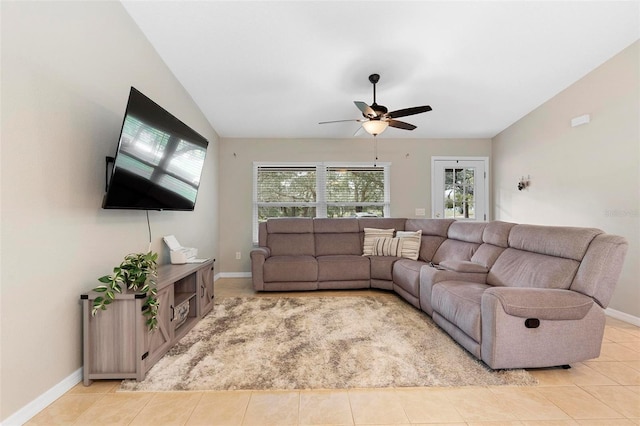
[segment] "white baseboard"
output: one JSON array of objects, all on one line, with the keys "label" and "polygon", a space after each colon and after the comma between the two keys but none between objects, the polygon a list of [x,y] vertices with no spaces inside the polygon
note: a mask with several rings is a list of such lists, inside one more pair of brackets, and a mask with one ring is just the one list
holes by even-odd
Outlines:
[{"label": "white baseboard", "polygon": [[222,273],[216,274],[216,277],[221,278],[251,278],[252,276],[251,272],[224,272]]},{"label": "white baseboard", "polygon": [[609,308],[604,310],[606,315],[611,317],[631,324],[640,327],[640,318],[626,313],[622,312]]},{"label": "white baseboard", "polygon": [[24,424],[53,402],[82,381],[82,368],[79,368],[70,375],[13,414],[2,422],[0,426],[16,426]]}]

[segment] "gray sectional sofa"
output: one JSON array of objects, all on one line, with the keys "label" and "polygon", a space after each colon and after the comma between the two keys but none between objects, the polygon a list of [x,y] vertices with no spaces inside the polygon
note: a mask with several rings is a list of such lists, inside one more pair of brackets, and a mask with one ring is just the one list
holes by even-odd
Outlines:
[{"label": "gray sectional sofa", "polygon": [[605,324],[604,310],[608,304],[619,276],[627,249],[626,239],[591,228],[557,227],[495,222],[470,222],[441,219],[363,218],[328,219],[319,218],[280,218],[260,223],[258,247],[251,252],[253,286],[258,291],[282,291],[373,288],[393,291],[412,305],[428,314],[445,331],[462,346],[493,369],[550,367],[570,364],[599,356]]}]

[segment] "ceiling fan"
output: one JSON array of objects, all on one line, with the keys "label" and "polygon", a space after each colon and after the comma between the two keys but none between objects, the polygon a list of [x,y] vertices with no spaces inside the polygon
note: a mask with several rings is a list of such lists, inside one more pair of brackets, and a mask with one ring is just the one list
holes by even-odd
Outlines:
[{"label": "ceiling fan", "polygon": [[374,136],[381,134],[388,126],[406,130],[414,130],[416,126],[402,121],[396,120],[396,118],[408,116],[431,111],[431,107],[427,105],[407,108],[389,112],[386,106],[376,104],[376,85],[380,78],[380,74],[371,74],[368,79],[373,85],[373,102],[370,106],[361,101],[354,101],[355,106],[361,111],[364,118],[348,120],[340,120],[319,122],[319,124],[353,121],[362,123],[362,127],[369,133]]}]

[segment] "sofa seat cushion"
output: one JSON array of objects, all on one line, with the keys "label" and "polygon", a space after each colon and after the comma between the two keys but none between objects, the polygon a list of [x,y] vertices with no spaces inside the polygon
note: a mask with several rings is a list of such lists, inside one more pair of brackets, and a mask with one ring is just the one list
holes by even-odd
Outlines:
[{"label": "sofa seat cushion", "polygon": [[423,266],[428,265],[426,262],[410,260],[409,258],[396,261],[393,268],[393,282],[411,295],[417,298],[419,297],[420,277],[420,271]]},{"label": "sofa seat cushion", "polygon": [[455,325],[466,334],[477,342],[481,342],[481,303],[483,293],[492,286],[484,284],[461,281],[444,281],[433,284],[431,296],[431,303],[433,311],[437,312],[448,321]]},{"label": "sofa seat cushion", "polygon": [[393,281],[393,267],[396,262],[401,259],[401,257],[385,256],[370,256],[370,271],[371,279],[383,280],[388,281]]},{"label": "sofa seat cushion", "polygon": [[317,257],[318,267],[318,281],[337,281],[360,280],[370,280],[370,262],[368,257],[363,257],[359,255],[331,255],[327,256],[321,256]]},{"label": "sofa seat cushion", "polygon": [[263,278],[265,282],[294,282],[317,281],[318,277],[318,263],[315,257],[311,256],[271,256],[265,260]]}]

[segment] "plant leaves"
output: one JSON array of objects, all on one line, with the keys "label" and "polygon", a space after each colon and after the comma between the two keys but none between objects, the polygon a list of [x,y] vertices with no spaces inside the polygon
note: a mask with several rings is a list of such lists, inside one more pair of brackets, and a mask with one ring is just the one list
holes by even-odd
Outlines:
[{"label": "plant leaves", "polygon": [[150,331],[157,328],[157,318],[159,303],[156,297],[157,293],[157,265],[158,253],[150,251],[147,253],[133,253],[126,255],[120,265],[113,268],[113,274],[100,277],[98,281],[104,284],[94,288],[94,291],[104,293],[104,297],[100,296],[94,299],[92,313],[94,315],[100,310],[106,310],[108,305],[115,299],[115,293],[122,293],[122,287],[141,291],[147,294],[147,298],[143,307],[143,313],[147,318],[147,325]]}]

